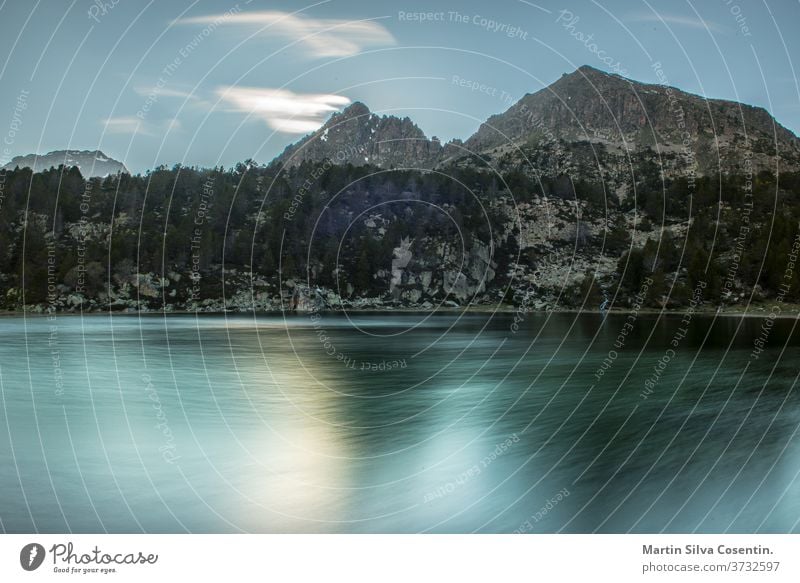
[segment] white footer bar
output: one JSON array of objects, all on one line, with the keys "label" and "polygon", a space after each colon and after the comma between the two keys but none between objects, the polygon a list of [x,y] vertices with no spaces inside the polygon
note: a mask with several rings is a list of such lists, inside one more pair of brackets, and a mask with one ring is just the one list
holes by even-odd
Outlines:
[{"label": "white footer bar", "polygon": [[316,581],[376,582],[491,581],[659,581],[740,581],[767,582],[800,581],[800,535],[247,535],[1,535],[0,540],[0,581],[116,581],[222,581],[226,583],[257,581],[301,582]]}]

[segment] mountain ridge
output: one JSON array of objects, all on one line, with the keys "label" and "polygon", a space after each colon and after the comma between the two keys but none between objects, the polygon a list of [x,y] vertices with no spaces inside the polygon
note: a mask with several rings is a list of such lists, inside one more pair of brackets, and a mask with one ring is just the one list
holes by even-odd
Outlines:
[{"label": "mountain ridge", "polygon": [[74,166],[78,167],[84,177],[104,177],[111,174],[124,173],[130,173],[124,164],[106,155],[100,150],[56,150],[43,154],[29,154],[16,156],[1,168],[5,170],[12,170],[17,167],[24,167],[31,168],[34,172],[38,172],[62,165],[70,167]]},{"label": "mountain ridge", "polygon": [[[745,121],[773,124],[780,138],[797,141],[797,136],[787,128],[783,126],[764,108],[726,99],[707,98],[666,84],[644,83],[584,65],[536,92],[527,94],[504,112],[489,117],[484,124],[501,131],[508,117],[516,115],[523,106],[529,111],[544,114],[542,110],[549,106],[557,110],[560,114],[558,121],[562,122],[560,132],[572,131],[571,137],[584,138],[591,137],[587,132],[575,131],[574,121],[581,122],[585,129],[597,129],[597,121],[604,121],[601,128],[608,133],[618,128],[630,130],[653,130],[660,131],[671,122],[679,126],[684,118],[689,117],[693,127],[687,128],[695,132],[704,130],[698,118],[703,117],[696,107],[704,105],[716,109],[708,120],[712,127],[729,120],[720,115],[725,108],[740,108],[743,115],[749,115],[750,119]],[[674,119],[663,119],[664,111],[660,110],[664,100],[669,101]],[[482,132],[480,127],[465,143],[479,145]],[[578,107],[569,107],[568,102],[577,97]],[[518,133],[512,133],[506,137],[519,138]],[[610,114],[612,119],[601,119]],[[756,127],[760,132],[764,127]]]},{"label": "mountain ridge", "polygon": [[[544,150],[563,157],[561,166],[568,166],[577,144],[591,143],[605,150],[598,163],[618,167],[632,154],[666,159],[666,171],[691,171],[701,176],[721,171],[735,173],[750,164],[755,172],[774,169],[777,155],[790,170],[800,169],[800,139],[762,107],[725,99],[707,98],[664,83],[645,83],[583,65],[536,92],[526,94],[506,110],[491,116],[466,140],[453,140],[444,145],[436,138],[429,138],[409,117],[377,116],[363,103],[355,102],[343,111],[334,113],[321,128],[287,147],[274,161],[291,168],[305,161],[396,167],[434,168],[476,155],[491,161],[511,156],[511,163],[524,164],[526,156],[520,151],[526,147]],[[693,159],[680,161],[681,155]],[[656,72],[666,81],[660,69]]]}]

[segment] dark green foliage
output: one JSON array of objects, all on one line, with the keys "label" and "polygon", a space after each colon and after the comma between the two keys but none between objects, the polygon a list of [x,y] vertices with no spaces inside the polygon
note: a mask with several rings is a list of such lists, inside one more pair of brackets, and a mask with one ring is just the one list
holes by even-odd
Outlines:
[{"label": "dark green foliage", "polygon": [[[519,253],[516,230],[498,239],[499,228],[509,220],[493,203],[512,194],[517,203],[545,196],[582,201],[584,211],[574,239],[562,244],[586,254],[619,258],[616,276],[599,282],[587,274],[583,283],[569,290],[569,302],[594,306],[602,302],[600,286],[618,285],[626,302],[640,291],[646,278],[653,279],[645,296],[648,306],[685,306],[698,285],[704,285],[704,302],[734,301],[724,293],[730,273],[747,295],[758,285],[759,297],[800,301],[800,268],[787,272],[800,219],[800,174],[781,175],[779,181],[765,172],[754,177],[750,185],[743,176],[684,178],[664,179],[655,163],[643,163],[637,167],[635,195],[620,201],[606,191],[600,179],[536,176],[510,167],[499,175],[474,167],[457,167],[446,172],[401,170],[305,163],[285,172],[277,166],[259,167],[250,162],[230,168],[159,167],[142,176],[124,175],[85,181],[76,168],[58,168],[35,174],[26,168],[3,173],[0,213],[0,306],[47,302],[48,284],[56,281],[62,294],[76,291],[81,270],[87,296],[97,296],[131,281],[134,273],[179,274],[186,276],[176,300],[187,300],[189,274],[196,268],[203,274],[202,298],[221,296],[224,271],[253,272],[273,285],[287,279],[307,280],[314,285],[343,290],[351,284],[357,296],[386,293],[394,250],[404,238],[412,241],[415,257],[444,240],[468,252],[476,243],[493,244],[496,277],[490,293],[497,295],[511,280],[508,274]],[[650,240],[632,249],[630,222],[634,210]],[[687,236],[672,235],[669,226],[692,219]],[[531,267],[538,258],[527,248],[518,262]],[[589,227],[609,216],[604,232],[590,233]],[[54,265],[48,274],[49,250],[55,249]],[[12,288],[24,289],[25,295],[9,293]]]}]

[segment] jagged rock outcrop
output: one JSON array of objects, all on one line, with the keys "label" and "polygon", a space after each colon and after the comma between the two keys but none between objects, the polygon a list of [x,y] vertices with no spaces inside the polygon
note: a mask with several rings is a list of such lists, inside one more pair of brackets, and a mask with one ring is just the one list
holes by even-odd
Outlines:
[{"label": "jagged rock outcrop", "polygon": [[442,158],[445,149],[436,138],[428,139],[419,127],[407,117],[379,116],[371,112],[363,103],[355,102],[339,113],[334,114],[320,129],[285,149],[276,161],[288,167],[299,166],[303,161],[322,162],[329,160],[334,164],[373,165],[386,168],[396,167],[431,168]]},{"label": "jagged rock outcrop", "polygon": [[399,247],[393,249],[393,255],[391,273],[390,292],[395,299],[400,298],[400,291],[398,287],[403,282],[403,272],[411,260],[412,256],[411,246],[412,242],[409,238],[403,238]]},{"label": "jagged rock outcrop", "polygon": [[464,250],[442,241],[429,237],[419,243],[415,252],[413,240],[405,236],[400,242],[399,246],[394,248],[388,291],[392,300],[400,301],[406,304],[418,304],[422,301],[441,301],[446,297],[461,303],[473,301],[486,291],[495,278],[497,265],[494,259],[491,246],[477,240],[473,240],[471,248]]}]

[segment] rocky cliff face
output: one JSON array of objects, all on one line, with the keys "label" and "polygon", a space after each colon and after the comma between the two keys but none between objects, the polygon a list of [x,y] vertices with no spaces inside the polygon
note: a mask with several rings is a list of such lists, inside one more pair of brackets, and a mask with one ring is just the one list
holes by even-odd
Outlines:
[{"label": "rocky cliff face", "polygon": [[392,300],[411,305],[424,303],[426,308],[445,301],[453,305],[465,303],[477,303],[483,294],[494,280],[497,265],[494,260],[492,247],[480,241],[474,241],[470,249],[456,249],[450,242],[427,236],[424,241],[419,241],[415,252],[411,238],[403,238],[394,250],[391,268],[389,287],[389,294]]},{"label": "rocky cliff face", "polygon": [[387,168],[393,167],[430,168],[441,159],[443,148],[437,139],[428,139],[419,127],[407,117],[379,116],[370,112],[366,105],[357,101],[341,112],[333,115],[319,130],[288,147],[275,161],[289,167],[297,166],[306,161],[321,163],[328,160],[335,164],[372,165]]},{"label": "rocky cliff face", "polygon": [[69,167],[78,167],[84,177],[103,177],[120,173],[129,173],[124,164],[107,156],[101,150],[89,151],[65,150],[57,150],[42,155],[32,154],[14,157],[3,169],[10,170],[16,168],[30,168],[36,173],[53,167],[57,168],[61,165]]}]

